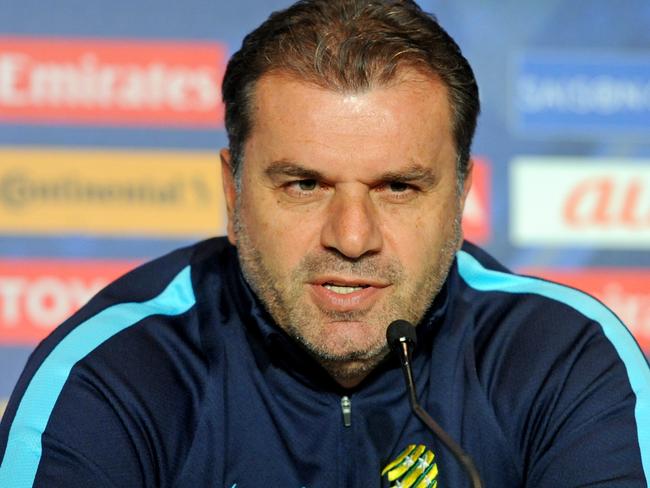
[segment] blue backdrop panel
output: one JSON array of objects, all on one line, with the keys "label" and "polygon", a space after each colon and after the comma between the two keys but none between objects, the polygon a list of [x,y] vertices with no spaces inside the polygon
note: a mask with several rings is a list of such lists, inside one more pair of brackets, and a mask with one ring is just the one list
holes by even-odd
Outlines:
[{"label": "blue backdrop panel", "polygon": [[[648,233],[650,226],[650,62],[650,1],[628,0],[622,4],[603,0],[548,0],[531,2],[470,0],[454,2],[428,0],[419,2],[425,10],[433,12],[459,44],[475,70],[481,91],[482,110],[473,152],[489,164],[489,238],[481,244],[510,267],[556,270],[613,268],[622,272],[633,270],[650,281],[650,244],[630,247],[623,241],[605,245],[597,239],[589,247],[578,243],[516,245],[511,238],[511,212],[510,163],[521,155],[554,158],[578,157],[586,171],[604,157],[638,166],[636,210],[649,218],[635,231]],[[0,38],[33,38],[106,40],[193,41],[222,43],[229,55],[237,49],[244,35],[275,10],[291,4],[287,1],[240,0],[236,2],[148,0],[133,1],[59,0],[55,2],[0,0]],[[152,125],[124,126],[77,123],[51,124],[44,122],[0,121],[0,147],[49,148],[216,151],[227,143],[221,128],[168,128]],[[147,259],[194,240],[197,236],[138,236],[11,232],[0,223],[0,262],[19,258],[60,259]],[[5,343],[0,345],[0,401],[7,398],[33,345]],[[638,291],[637,329],[650,330],[650,284]],[[548,188],[549,199],[562,197]],[[0,308],[8,305],[0,299]]]}]

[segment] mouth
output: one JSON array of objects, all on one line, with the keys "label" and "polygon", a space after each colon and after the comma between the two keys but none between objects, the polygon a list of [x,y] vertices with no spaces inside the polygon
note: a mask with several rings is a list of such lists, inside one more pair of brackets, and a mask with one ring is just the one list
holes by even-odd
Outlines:
[{"label": "mouth", "polygon": [[390,285],[389,283],[384,281],[370,278],[356,277],[344,277],[331,275],[329,276],[323,276],[313,280],[310,284],[317,286],[321,286],[333,292],[343,294],[347,294],[369,288],[384,288]]},{"label": "mouth", "polygon": [[353,293],[365,289],[371,286],[366,284],[354,285],[344,285],[333,283],[325,283],[320,285],[332,292],[339,294],[345,295]]},{"label": "mouth", "polygon": [[378,299],[382,296],[384,289],[388,287],[388,283],[370,280],[353,278],[325,277],[311,283],[312,295],[315,302],[318,307],[324,310],[328,310],[345,312],[352,311],[357,311],[371,308]]}]

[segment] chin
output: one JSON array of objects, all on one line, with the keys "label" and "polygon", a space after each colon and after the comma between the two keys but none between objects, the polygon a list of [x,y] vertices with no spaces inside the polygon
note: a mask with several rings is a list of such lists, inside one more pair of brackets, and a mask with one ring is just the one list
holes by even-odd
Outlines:
[{"label": "chin", "polygon": [[346,388],[351,388],[357,386],[371,371],[375,369],[380,362],[387,356],[388,350],[367,359],[345,360],[321,360],[320,362],[324,369],[342,386]]},{"label": "chin", "polygon": [[363,367],[367,364],[377,364],[387,353],[388,347],[383,336],[378,341],[369,342],[366,337],[361,341],[353,341],[348,337],[340,338],[334,343],[311,343],[308,341],[301,341],[316,359],[323,363],[341,364],[348,368]]},{"label": "chin", "polygon": [[359,330],[352,334],[333,334],[327,337],[324,333],[312,341],[308,338],[302,343],[310,345],[307,347],[318,356],[325,360],[344,362],[366,361],[382,355],[387,346],[384,333],[377,337],[373,337],[368,330]]}]

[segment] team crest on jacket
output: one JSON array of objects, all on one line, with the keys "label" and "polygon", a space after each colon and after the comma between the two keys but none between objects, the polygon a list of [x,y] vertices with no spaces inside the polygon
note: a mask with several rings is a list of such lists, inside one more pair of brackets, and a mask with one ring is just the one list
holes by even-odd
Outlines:
[{"label": "team crest on jacket", "polygon": [[411,444],[405,449],[391,462],[383,468],[381,475],[387,479],[391,488],[437,488],[437,483],[438,469],[434,453],[423,445],[419,445]]}]

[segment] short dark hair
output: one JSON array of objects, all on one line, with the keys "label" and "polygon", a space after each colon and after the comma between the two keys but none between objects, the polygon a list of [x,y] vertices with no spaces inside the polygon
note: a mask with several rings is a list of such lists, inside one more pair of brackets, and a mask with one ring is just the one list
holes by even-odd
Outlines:
[{"label": "short dark hair", "polygon": [[251,108],[256,82],[264,75],[274,72],[283,72],[324,88],[345,92],[360,92],[378,85],[384,85],[395,79],[399,68],[410,67],[438,76],[448,88],[453,118],[452,125],[457,154],[457,177],[460,182],[464,181],[467,171],[471,145],[480,108],[478,88],[472,69],[455,42],[439,24],[434,16],[426,13],[411,0],[301,0],[284,10],[275,12],[262,24],[244,38],[241,49],[234,54],[228,64],[222,84],[223,100],[225,104],[225,120],[234,174],[238,175],[244,157],[243,150],[252,125]]}]

